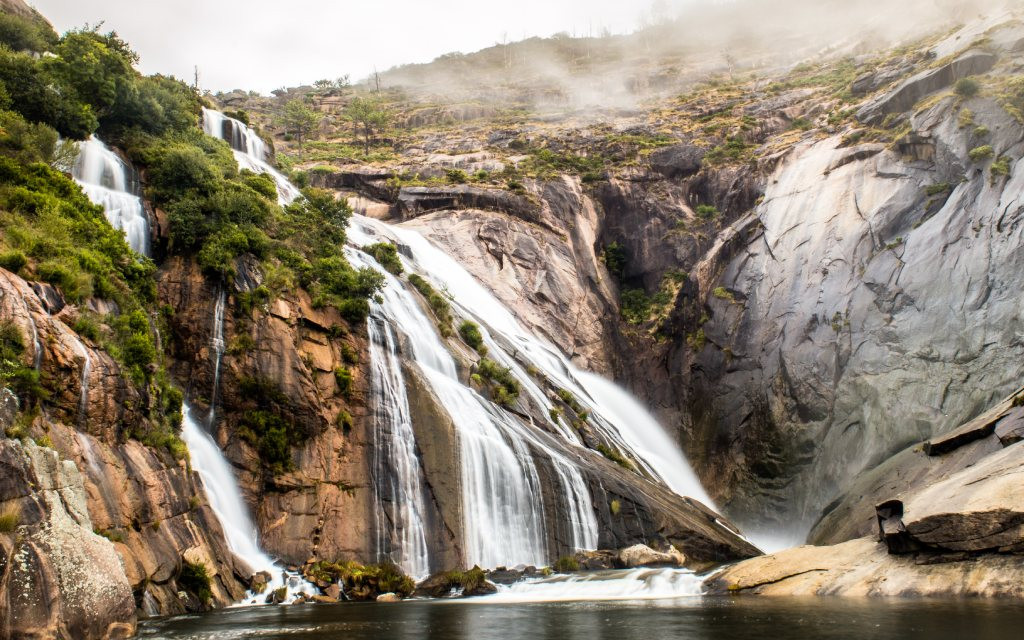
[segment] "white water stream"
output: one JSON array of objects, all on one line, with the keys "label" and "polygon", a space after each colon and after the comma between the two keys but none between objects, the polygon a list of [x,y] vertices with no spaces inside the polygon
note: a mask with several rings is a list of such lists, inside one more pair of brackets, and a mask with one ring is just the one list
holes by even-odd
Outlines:
[{"label": "white water stream", "polygon": [[578,575],[558,575],[547,578],[523,581],[507,586],[499,586],[498,593],[469,599],[464,602],[477,604],[547,602],[625,600],[653,600],[701,596],[702,579],[691,571],[683,569],[642,569],[603,571]]},{"label": "white water stream", "polygon": [[249,127],[240,121],[229,117],[219,111],[203,108],[203,127],[206,134],[226,141],[231,146],[240,168],[269,175],[277,186],[279,204],[285,205],[290,203],[300,196],[300,191],[268,162],[269,154],[266,143]]},{"label": "white water stream", "polygon": [[107,219],[113,227],[124,232],[130,247],[140,254],[149,255],[149,227],[134,170],[100,140],[91,136],[88,140],[78,143],[79,153],[72,170],[72,176],[93,203],[103,206]]}]

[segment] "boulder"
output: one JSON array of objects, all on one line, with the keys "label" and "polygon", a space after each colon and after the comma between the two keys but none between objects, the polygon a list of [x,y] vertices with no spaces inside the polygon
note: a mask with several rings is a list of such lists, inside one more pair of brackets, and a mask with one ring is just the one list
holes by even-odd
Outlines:
[{"label": "boulder", "polygon": [[617,565],[621,568],[630,568],[660,566],[684,566],[687,558],[672,545],[666,552],[659,552],[643,544],[638,544],[619,550],[617,558]]},{"label": "boulder", "polygon": [[994,433],[1004,447],[1015,443],[1024,440],[1024,407],[1016,407],[997,421],[994,427]]},{"label": "boulder", "polygon": [[864,597],[1024,597],[1024,563],[1017,556],[991,555],[974,558],[945,557],[942,562],[922,562],[912,555],[890,555],[884,544],[867,537],[832,546],[801,546],[775,554],[757,557],[730,566],[705,580],[704,587],[708,595],[753,594],[769,596],[799,596],[818,595]]},{"label": "boulder", "polygon": [[488,580],[481,580],[467,587],[463,592],[463,597],[470,597],[487,595],[496,593],[498,589],[494,583]]},{"label": "boulder", "polygon": [[399,602],[403,599],[400,596],[392,592],[379,594],[376,598],[376,602],[386,603],[393,602]]},{"label": "boulder", "polygon": [[690,144],[678,144],[659,149],[650,155],[650,164],[652,169],[670,179],[674,179],[689,176],[699,171],[706,152],[703,148]]}]

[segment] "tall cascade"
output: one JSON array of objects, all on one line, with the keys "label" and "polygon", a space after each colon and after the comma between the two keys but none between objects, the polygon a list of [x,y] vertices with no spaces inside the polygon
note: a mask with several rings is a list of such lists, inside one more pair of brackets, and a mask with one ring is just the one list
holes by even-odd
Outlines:
[{"label": "tall cascade", "polygon": [[[411,422],[403,363],[415,369],[451,419],[457,433],[460,465],[464,561],[486,567],[547,564],[550,560],[547,531],[556,524],[571,533],[571,545],[579,550],[596,549],[599,535],[594,502],[583,473],[590,457],[576,432],[556,419],[541,426],[492,402],[459,379],[455,359],[409,288],[358,247],[388,239],[400,245],[403,265],[451,295],[454,314],[479,324],[489,356],[516,378],[535,416],[547,416],[551,401],[526,369],[528,363],[554,384],[572,393],[589,411],[593,429],[632,460],[642,474],[682,495],[713,505],[680,450],[638,401],[613,383],[577,369],[559,349],[526,331],[506,308],[457,262],[412,230],[353,215],[346,255],[355,267],[373,267],[384,275],[385,287],[372,303],[368,327],[371,344],[371,385],[374,395],[375,462],[379,555],[397,563],[408,574],[421,577],[441,567],[431,566],[425,483]],[[277,184],[282,204],[300,196],[293,185],[266,163],[266,144],[243,123],[207,108],[204,112],[204,131],[230,143],[241,167],[271,175]],[[545,511],[537,462],[542,457],[552,472],[564,522],[551,522]],[[224,468],[216,482],[237,494],[238,488],[219,449],[206,432],[189,423],[187,443],[207,446],[209,457],[223,461]],[[253,530],[245,538],[260,555]]]},{"label": "tall cascade", "polygon": [[72,176],[92,202],[103,207],[107,219],[113,227],[124,232],[130,247],[140,254],[149,255],[149,224],[140,194],[140,184],[134,169],[101,141],[93,136],[78,144],[79,152],[72,170]]},{"label": "tall cascade", "polygon": [[269,175],[273,180],[277,188],[279,204],[284,205],[291,203],[300,195],[300,191],[268,162],[269,154],[266,143],[249,127],[240,121],[215,110],[203,108],[203,127],[206,134],[226,141],[231,146],[240,168]]},{"label": "tall cascade", "polygon": [[[374,415],[375,475],[373,485],[378,497],[377,547],[379,556],[392,560],[409,575],[418,578],[426,577],[431,570],[427,540],[425,494],[421,479],[422,472],[417,453],[405,383],[401,370],[396,337],[393,328],[378,311],[368,321],[371,355],[371,380],[375,401]],[[386,520],[391,527],[383,526]]]},{"label": "tall cascade", "polygon": [[224,320],[224,310],[226,299],[226,290],[221,287],[214,309],[211,346],[214,373],[207,420],[207,427],[212,430],[215,425],[217,396],[218,396],[220,373],[223,356],[225,349],[224,330],[223,326]]}]

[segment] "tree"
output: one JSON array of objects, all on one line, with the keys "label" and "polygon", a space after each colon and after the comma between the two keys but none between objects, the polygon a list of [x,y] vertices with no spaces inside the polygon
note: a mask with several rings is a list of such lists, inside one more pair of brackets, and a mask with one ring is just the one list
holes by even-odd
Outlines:
[{"label": "tree", "polygon": [[390,119],[390,115],[378,99],[361,97],[357,96],[353,98],[345,108],[345,117],[352,122],[357,136],[362,136],[364,148],[364,154],[368,154],[372,141],[377,134],[388,126]]},{"label": "tree", "polygon": [[320,121],[320,115],[300,99],[293,99],[286,104],[281,122],[287,133],[291,134],[298,142],[300,155],[303,149],[303,144],[307,137],[315,131]]}]

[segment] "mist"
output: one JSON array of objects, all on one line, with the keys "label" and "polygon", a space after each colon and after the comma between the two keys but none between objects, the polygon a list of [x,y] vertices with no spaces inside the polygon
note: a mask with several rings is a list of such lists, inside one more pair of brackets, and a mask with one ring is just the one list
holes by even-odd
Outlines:
[{"label": "mist", "polygon": [[908,0],[898,3],[881,0],[697,0],[689,2],[655,2],[644,12],[639,28],[628,34],[575,37],[568,33],[511,43],[501,43],[472,54],[448,54],[428,64],[402,65],[365,81],[368,86],[399,87],[426,99],[443,102],[478,101],[546,107],[631,109],[645,99],[681,89],[709,77],[747,73],[766,75],[782,72],[796,64],[864,55],[953,28],[969,19],[1001,13],[1014,3],[1008,0]]}]

